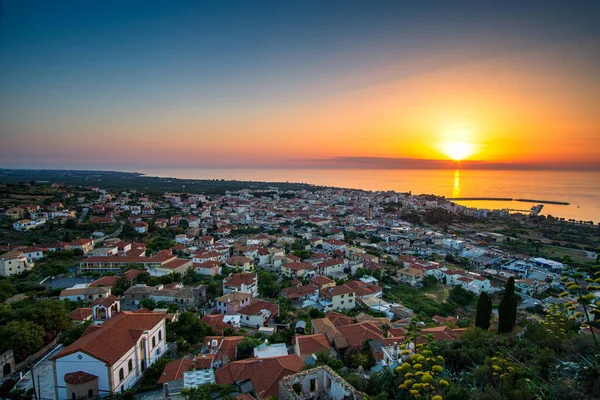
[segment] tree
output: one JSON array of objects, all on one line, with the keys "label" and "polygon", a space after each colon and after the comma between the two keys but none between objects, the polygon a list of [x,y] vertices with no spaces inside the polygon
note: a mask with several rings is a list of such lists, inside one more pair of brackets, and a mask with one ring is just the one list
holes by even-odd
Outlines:
[{"label": "tree", "polygon": [[260,293],[264,296],[273,298],[278,296],[280,289],[279,285],[277,283],[277,275],[271,272],[262,270],[258,272],[258,288]]},{"label": "tree", "polygon": [[179,338],[183,338],[192,344],[196,344],[202,342],[206,336],[214,335],[214,331],[205,323],[199,318],[191,312],[185,312],[181,313],[178,320],[170,325],[170,330]]},{"label": "tree", "polygon": [[489,329],[490,325],[492,311],[493,305],[492,301],[492,297],[485,292],[482,292],[479,297],[477,304],[477,309],[475,322],[475,326],[485,330]]},{"label": "tree", "polygon": [[155,309],[157,305],[155,300],[150,298],[147,298],[140,301],[139,306],[141,308],[145,308],[151,311]]},{"label": "tree", "polygon": [[117,296],[122,296],[125,292],[126,290],[130,288],[131,284],[123,272],[121,272],[116,283],[116,285],[113,291],[113,294]]},{"label": "tree", "polygon": [[501,333],[510,333],[513,329],[516,323],[517,303],[515,293],[515,281],[514,277],[511,277],[505,286],[503,297],[498,307],[499,317],[499,322],[498,331]]},{"label": "tree", "polygon": [[405,379],[403,383],[399,385],[399,388],[407,392],[414,398],[420,398],[441,400],[448,389],[450,383],[447,379],[443,379],[445,362],[444,358],[439,354],[439,350],[432,336],[428,335],[424,337],[421,334],[421,326],[415,317],[407,328],[407,333],[403,345],[404,349],[401,354],[405,360],[400,366],[396,367],[396,371]]},{"label": "tree", "polygon": [[231,394],[235,392],[235,386],[231,385],[204,384],[195,388],[187,389],[182,389],[182,394],[184,394],[186,399],[193,400],[211,400],[215,398],[232,398]]},{"label": "tree", "polygon": [[64,347],[68,346],[74,342],[82,336],[85,331],[92,322],[93,321],[86,321],[85,323],[78,325],[74,325],[69,329],[63,332],[61,336],[60,342]]},{"label": "tree", "polygon": [[14,305],[16,318],[33,322],[40,326],[54,338],[61,332],[71,327],[72,323],[70,319],[64,302],[59,300],[51,300],[41,300],[20,302]]},{"label": "tree", "polygon": [[[569,255],[565,255],[562,260],[567,269],[563,274],[562,281],[566,281],[565,286],[568,291],[562,292],[558,297],[565,297],[570,293],[576,296],[577,300],[583,309],[583,313],[579,312],[575,314],[573,319],[584,316],[593,338],[596,350],[600,350],[600,345],[592,325],[592,315],[596,320],[600,315],[600,302],[594,302],[596,297],[593,292],[600,290],[600,264],[593,267],[592,270],[597,278],[593,279],[589,277],[584,279],[583,273],[575,271],[573,265],[573,261]],[[572,302],[566,304],[568,311],[575,311],[576,307]],[[569,282],[569,276],[573,280]]]},{"label": "tree", "polygon": [[29,321],[11,321],[0,329],[0,336],[2,339],[0,346],[1,352],[11,349],[14,351],[15,359],[19,362],[25,359],[30,355],[39,350],[44,344],[43,340],[44,330],[41,326]]},{"label": "tree", "polygon": [[472,292],[465,289],[461,286],[454,286],[449,293],[448,302],[452,302],[456,304],[461,307],[469,307],[475,303],[476,295]]},{"label": "tree", "polygon": [[548,308],[546,315],[544,324],[549,334],[552,335],[555,340],[556,351],[558,352],[562,341],[565,336],[569,321],[567,311],[567,306],[563,304],[558,304],[552,303]]},{"label": "tree", "polygon": [[362,268],[357,268],[356,273],[354,275],[355,279],[359,279],[365,276],[366,275],[366,271]]},{"label": "tree", "polygon": [[254,356],[254,348],[260,345],[262,342],[257,339],[252,337],[245,337],[237,346],[237,359],[239,360]]}]

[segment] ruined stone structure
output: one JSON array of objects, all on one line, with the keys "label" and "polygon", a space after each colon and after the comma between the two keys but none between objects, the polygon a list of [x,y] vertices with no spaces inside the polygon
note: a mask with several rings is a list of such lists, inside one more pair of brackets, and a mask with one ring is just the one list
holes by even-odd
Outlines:
[{"label": "ruined stone structure", "polygon": [[359,400],[365,397],[364,393],[357,391],[340,376],[327,366],[320,366],[315,368],[290,375],[282,379],[279,383],[279,400],[309,400],[327,399],[334,400]]}]

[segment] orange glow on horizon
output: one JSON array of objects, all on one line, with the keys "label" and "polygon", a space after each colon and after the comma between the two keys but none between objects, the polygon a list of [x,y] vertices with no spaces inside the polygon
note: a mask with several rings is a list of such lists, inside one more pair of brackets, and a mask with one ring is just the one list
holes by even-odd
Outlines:
[{"label": "orange glow on horizon", "polygon": [[[565,48],[560,46],[547,52],[502,55],[494,59],[483,59],[407,75],[396,79],[309,100],[298,101],[273,98],[262,104],[214,109],[194,104],[188,99],[182,104],[159,104],[140,109],[115,110],[111,113],[83,112],[69,121],[43,117],[29,120],[20,128],[29,135],[41,135],[43,144],[65,143],[60,151],[76,155],[84,160],[100,153],[111,162],[133,158],[130,146],[113,146],[125,137],[135,145],[137,160],[194,166],[200,164],[257,164],[284,165],[299,160],[320,160],[338,157],[363,157],[472,160],[502,163],[597,163],[600,158],[600,116],[596,107],[600,99],[600,83],[595,76],[565,75],[560,66],[548,60],[571,60],[560,52]],[[16,135],[6,139],[5,148],[18,148],[20,139]]]}]

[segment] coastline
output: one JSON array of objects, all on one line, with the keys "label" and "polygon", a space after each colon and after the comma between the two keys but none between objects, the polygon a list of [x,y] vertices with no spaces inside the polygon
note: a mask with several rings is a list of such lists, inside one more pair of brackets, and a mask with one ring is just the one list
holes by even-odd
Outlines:
[{"label": "coastline", "polygon": [[0,169],[0,180],[12,183],[34,180],[44,182],[92,186],[102,185],[122,189],[130,188],[145,191],[162,190],[178,192],[184,191],[214,194],[246,188],[253,190],[307,190],[312,191],[328,188],[419,194],[438,196],[468,207],[493,210],[509,210],[517,208],[513,199],[546,205],[541,214],[578,221],[600,221],[600,173],[571,173],[566,171],[558,173],[543,171],[534,172],[496,171],[492,174],[481,171],[423,170],[343,170],[287,169],[283,170],[199,169],[160,169],[156,168],[122,172],[96,170]]}]

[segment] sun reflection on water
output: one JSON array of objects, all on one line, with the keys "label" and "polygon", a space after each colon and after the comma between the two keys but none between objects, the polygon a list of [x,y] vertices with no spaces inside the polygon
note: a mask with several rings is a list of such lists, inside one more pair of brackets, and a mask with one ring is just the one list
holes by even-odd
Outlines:
[{"label": "sun reflection on water", "polygon": [[460,178],[460,171],[455,169],[454,174],[454,182],[452,190],[452,197],[455,198],[460,197],[461,193]]}]

